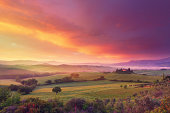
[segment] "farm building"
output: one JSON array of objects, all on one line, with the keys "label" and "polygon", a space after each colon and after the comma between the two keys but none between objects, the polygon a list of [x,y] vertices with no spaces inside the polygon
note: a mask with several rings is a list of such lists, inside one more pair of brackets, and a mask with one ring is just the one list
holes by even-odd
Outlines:
[{"label": "farm building", "polygon": [[133,70],[129,69],[131,68],[125,69],[124,69],[120,68],[122,69],[118,69],[117,68],[116,73],[123,74],[130,74],[134,73]]}]

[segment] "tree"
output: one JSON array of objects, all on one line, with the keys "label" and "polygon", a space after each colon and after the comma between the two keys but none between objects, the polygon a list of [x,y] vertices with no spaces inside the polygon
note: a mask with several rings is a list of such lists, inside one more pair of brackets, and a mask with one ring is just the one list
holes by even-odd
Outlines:
[{"label": "tree", "polygon": [[124,85],[124,89],[127,89],[127,85]]},{"label": "tree", "polygon": [[120,85],[121,89],[123,86],[124,85]]},{"label": "tree", "polygon": [[56,94],[62,91],[60,87],[54,87],[52,90],[52,92],[55,92]]},{"label": "tree", "polygon": [[44,83],[48,84],[52,84],[52,81],[50,80],[48,80]]}]

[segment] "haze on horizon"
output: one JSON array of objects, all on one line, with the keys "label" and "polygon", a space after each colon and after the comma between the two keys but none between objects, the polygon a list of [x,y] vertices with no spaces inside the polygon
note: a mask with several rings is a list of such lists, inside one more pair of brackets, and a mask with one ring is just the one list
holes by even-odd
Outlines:
[{"label": "haze on horizon", "polygon": [[0,0],[0,60],[28,60],[51,61],[55,61],[69,63],[91,62],[104,63],[112,63],[132,60],[147,59],[156,59],[168,57],[170,56],[170,5],[170,0],[143,0],[139,1],[135,0],[130,0],[126,1],[120,0],[47,0],[15,0],[15,2],[11,0]]}]

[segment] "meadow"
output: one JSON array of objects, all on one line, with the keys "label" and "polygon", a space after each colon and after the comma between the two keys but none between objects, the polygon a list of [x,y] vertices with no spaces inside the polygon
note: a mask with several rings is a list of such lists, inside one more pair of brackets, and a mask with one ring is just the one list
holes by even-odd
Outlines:
[{"label": "meadow", "polygon": [[[30,77],[38,80],[39,85],[29,94],[21,96],[21,99],[25,99],[31,97],[38,97],[41,99],[46,100],[51,99],[58,98],[65,102],[75,97],[78,98],[83,98],[89,100],[93,100],[96,98],[102,99],[109,98],[123,98],[127,97],[144,90],[150,90],[153,88],[136,88],[132,85],[142,84],[140,83],[130,82],[110,81],[113,80],[129,80],[138,81],[136,80],[151,82],[158,80],[161,80],[161,76],[142,75],[140,74],[118,74],[114,72],[109,73],[97,72],[76,72],[80,75],[79,76],[78,78],[72,78],[75,82],[62,83],[54,84],[54,80],[57,79],[61,79],[65,77],[70,77],[71,73],[63,74],[56,74],[51,76],[35,77]],[[0,81],[0,85],[20,84],[17,82],[15,82],[15,79],[3,79],[1,80]],[[56,95],[53,91],[52,93],[52,88],[56,87],[57,86],[61,87],[62,91]],[[96,79],[100,77],[104,75],[105,80],[93,81]],[[48,85],[45,83],[47,80],[51,80],[53,84]],[[127,85],[128,87],[127,89],[121,88],[120,85]],[[26,80],[31,78],[26,78],[28,79],[23,79]]]},{"label": "meadow", "polygon": [[133,71],[138,74],[143,74],[150,75],[159,76],[163,74],[168,75],[170,74],[170,70],[169,69],[165,70],[167,69],[163,70],[139,70]]},{"label": "meadow", "polygon": [[[59,84],[55,84],[49,85],[39,86],[31,93],[27,95],[23,95],[22,98],[23,99],[29,98],[32,97],[38,97],[41,99],[46,100],[51,99],[58,98],[61,100],[66,102],[72,98],[83,98],[87,100],[93,100],[96,98],[102,99],[109,98],[124,98],[128,96],[130,96],[141,91],[146,90],[146,88],[134,88],[134,86],[129,86],[130,85],[135,85],[140,83],[121,82],[116,82],[105,80],[101,80],[103,81],[95,81],[79,82],[63,83]],[[62,91],[56,95],[53,91],[52,93],[52,88],[54,87],[57,86],[61,87]],[[128,87],[127,89],[121,88],[120,85],[128,85]]]},{"label": "meadow", "polygon": [[[111,80],[131,80],[136,81],[138,80],[143,81],[152,82],[156,80],[160,80],[161,78],[161,76],[144,75],[138,74],[118,74],[114,72],[110,73],[94,72],[78,72],[79,76],[78,78],[73,78],[73,80],[77,81],[88,80],[86,81],[93,80],[100,77],[100,76],[104,76],[106,78],[104,79]],[[44,84],[46,80],[50,80],[54,81],[56,79],[60,79],[67,76],[68,78],[70,75],[70,73],[66,74],[59,74],[51,76],[39,77],[35,77],[36,81],[37,79],[39,84]]]},{"label": "meadow", "polygon": [[[148,91],[148,88],[134,88],[134,86],[128,86],[131,85],[141,84],[142,83],[128,82],[122,82],[110,81],[113,80],[131,80],[136,81],[138,80],[143,81],[152,82],[156,80],[160,80],[162,78],[159,76],[154,76],[135,74],[119,74],[112,72],[112,73],[92,72],[79,72],[79,77],[77,78],[72,78],[77,82],[63,83],[57,84],[45,85],[45,81],[50,80],[52,80],[53,83],[55,79],[60,79],[63,77],[67,77],[71,75],[69,74],[59,74],[51,76],[43,77],[37,77],[35,78],[41,86],[37,86],[35,90],[31,93],[27,95],[23,95],[21,99],[25,99],[31,97],[38,97],[41,99],[46,100],[54,98],[58,98],[64,101],[67,101],[75,97],[83,98],[89,100],[93,100],[96,98],[104,99],[107,98],[124,98],[128,96],[130,96],[134,94],[147,89]],[[52,92],[52,88],[54,87],[57,86],[61,87],[62,91],[56,95],[56,94]],[[100,77],[100,76],[104,76],[106,80],[94,81],[93,80]],[[127,89],[121,88],[120,85],[127,85],[128,87]],[[86,80],[87,81],[82,81],[82,80]],[[149,90],[152,89],[151,87]]]}]

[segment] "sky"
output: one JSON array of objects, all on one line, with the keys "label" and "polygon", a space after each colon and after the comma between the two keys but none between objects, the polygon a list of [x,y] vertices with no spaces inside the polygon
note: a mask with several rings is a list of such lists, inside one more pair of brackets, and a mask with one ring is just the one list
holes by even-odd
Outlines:
[{"label": "sky", "polygon": [[130,60],[153,59],[168,57],[170,56],[170,0],[0,0],[0,60],[30,60],[55,61],[69,63],[78,63],[82,62],[95,63],[112,63],[126,61]]}]

